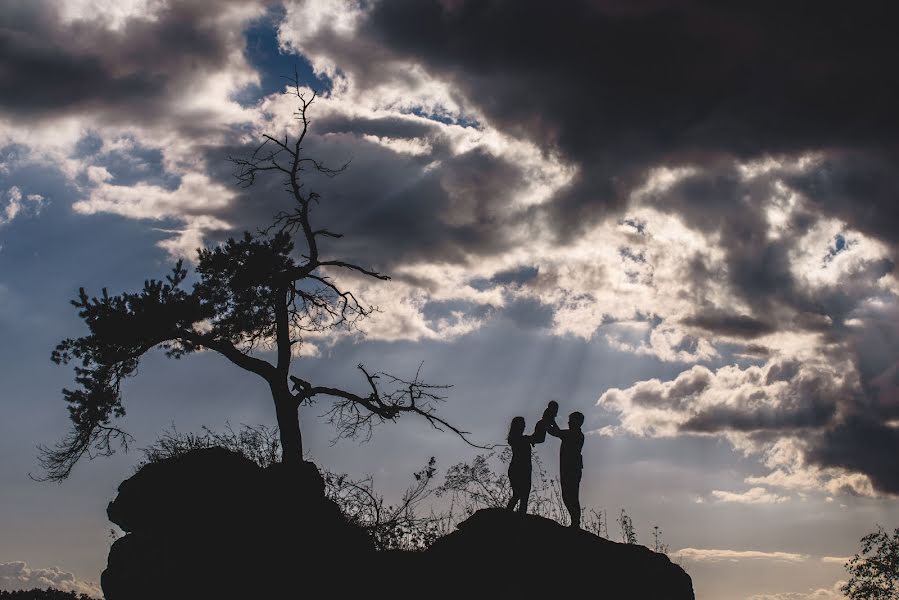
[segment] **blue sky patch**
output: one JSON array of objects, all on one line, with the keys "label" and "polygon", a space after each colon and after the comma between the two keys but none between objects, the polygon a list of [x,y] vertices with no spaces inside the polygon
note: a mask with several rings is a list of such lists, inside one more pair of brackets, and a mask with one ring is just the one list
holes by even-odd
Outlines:
[{"label": "blue sky patch", "polygon": [[266,96],[282,91],[296,73],[300,85],[305,85],[321,94],[330,91],[332,84],[328,77],[319,77],[314,73],[311,63],[302,55],[283,52],[278,43],[278,24],[284,19],[284,11],[283,7],[269,9],[266,15],[254,22],[246,31],[246,41],[245,54],[248,61],[260,74],[260,85],[242,90],[234,99],[244,106],[253,105]]}]

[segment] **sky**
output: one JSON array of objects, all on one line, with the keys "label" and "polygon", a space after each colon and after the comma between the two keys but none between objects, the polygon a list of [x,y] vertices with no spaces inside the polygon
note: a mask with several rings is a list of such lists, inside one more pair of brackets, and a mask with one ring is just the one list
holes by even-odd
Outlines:
[{"label": "sky", "polygon": [[[348,170],[334,179],[309,179],[322,198],[313,218],[344,235],[325,251],[391,275],[390,282],[355,281],[359,296],[381,309],[357,333],[312,339],[293,366],[298,375],[362,391],[356,364],[410,376],[420,364],[426,380],[452,385],[440,413],[484,443],[501,443],[513,415],[535,423],[549,399],[586,414],[582,504],[632,515],[640,541],[649,544],[654,524],[693,579],[698,599],[710,600],[833,600],[846,576],[842,565],[868,531],[899,525],[899,285],[895,268],[899,247],[899,112],[898,43],[884,4],[757,2],[740,7],[686,0],[592,0],[548,4],[531,0],[334,0],[271,2],[255,0],[6,0],[0,15],[0,560],[0,589],[49,585],[95,593],[112,538],[104,507],[141,457],[136,451],[81,463],[62,484],[39,483],[36,445],[58,441],[69,428],[61,388],[73,385],[72,368],[52,364],[49,353],[61,339],[86,333],[69,301],[79,290],[133,291],[206,246],[264,225],[290,202],[275,178],[240,189],[228,156],[248,156],[264,134],[295,134],[295,99],[283,94],[286,75],[317,92],[307,153]],[[125,427],[142,448],[173,424],[182,432],[232,424],[275,424],[270,397],[261,382],[208,352],[174,361],[151,353],[125,387]],[[369,475],[388,497],[398,495],[431,455],[443,469],[478,452],[412,418],[378,427],[369,443],[335,439],[321,404],[300,409],[308,457],[332,471]],[[556,449],[550,442],[537,450],[553,474]]]}]

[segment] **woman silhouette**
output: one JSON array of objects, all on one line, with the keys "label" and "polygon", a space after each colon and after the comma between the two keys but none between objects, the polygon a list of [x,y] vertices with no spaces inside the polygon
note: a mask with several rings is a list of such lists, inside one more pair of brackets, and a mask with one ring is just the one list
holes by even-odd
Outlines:
[{"label": "woman silhouette", "polygon": [[520,502],[518,510],[519,514],[526,514],[531,485],[532,472],[531,455],[531,436],[525,435],[525,418],[518,416],[512,419],[507,440],[512,452],[512,458],[509,465],[508,474],[513,494],[507,506],[507,510],[513,510],[516,504]]}]

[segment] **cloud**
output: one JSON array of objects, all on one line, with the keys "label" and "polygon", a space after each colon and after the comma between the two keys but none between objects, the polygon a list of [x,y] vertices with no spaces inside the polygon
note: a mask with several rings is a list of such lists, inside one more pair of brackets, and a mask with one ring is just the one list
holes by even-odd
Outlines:
[{"label": "cloud", "polygon": [[212,4],[191,0],[170,0],[166,2],[134,2],[125,10],[105,10],[104,2],[81,2],[66,9],[56,3],[43,1],[15,0],[6,7],[0,20],[0,47],[4,47],[0,83],[0,110],[25,120],[51,118],[69,114],[88,113],[121,122],[135,121],[150,122],[169,120],[185,96],[198,93],[214,83],[207,79],[216,72],[241,83],[256,79],[242,58],[243,40],[239,23],[261,12],[261,4],[225,1]]},{"label": "cloud", "polygon": [[720,312],[713,312],[708,314],[693,315],[683,321],[685,325],[692,326],[726,335],[750,339],[774,332],[774,327],[770,324],[746,315],[737,315]]},{"label": "cloud", "polygon": [[[872,154],[886,154],[877,141],[890,140],[898,125],[891,108],[896,87],[884,81],[879,59],[895,43],[867,44],[860,38],[862,30],[891,40],[884,15],[864,9],[847,13],[836,4],[823,4],[814,14],[773,4],[750,11],[702,7],[691,2],[577,3],[550,15],[535,1],[454,2],[410,1],[375,3],[371,10],[347,10],[342,2],[297,4],[284,32],[296,31],[293,41],[325,70],[339,67],[356,94],[383,93],[383,88],[423,87],[448,110],[472,111],[504,131],[544,143],[581,167],[571,184],[546,211],[559,235],[569,237],[626,206],[628,194],[648,168],[661,164],[684,164],[840,147],[867,147]],[[867,185],[886,191],[894,176],[883,171]],[[331,27],[322,15],[339,7],[346,16]],[[825,33],[841,24],[838,40]]]},{"label": "cloud", "polygon": [[0,590],[9,591],[52,588],[64,591],[100,598],[104,595],[96,583],[79,580],[72,573],[61,570],[57,567],[39,568],[31,568],[24,562],[17,561],[13,562],[0,563]]},{"label": "cloud", "polygon": [[711,493],[714,498],[719,501],[724,502],[746,504],[774,504],[788,501],[789,497],[777,495],[761,487],[755,487],[741,493],[717,490],[713,490]]},{"label": "cloud", "polygon": [[837,564],[843,565],[849,561],[853,557],[843,556],[823,556],[821,559],[822,563]]},{"label": "cloud", "polygon": [[12,186],[7,191],[5,205],[0,204],[0,226],[8,224],[19,215],[34,215],[39,214],[44,204],[46,199],[42,196],[38,194],[31,194],[23,195],[18,186]]},{"label": "cloud", "polygon": [[767,560],[791,563],[799,563],[804,562],[808,559],[808,555],[775,551],[775,552],[748,550],[684,548],[672,553],[681,558],[701,562],[736,562],[748,560]]},{"label": "cloud", "polygon": [[832,587],[824,588],[812,589],[806,592],[792,592],[770,593],[758,594],[747,597],[747,600],[842,600],[846,597],[841,592],[842,585],[846,585],[844,581],[838,581]]},{"label": "cloud", "polygon": [[234,195],[233,191],[201,174],[189,173],[184,175],[178,188],[171,190],[141,182],[129,186],[109,184],[106,170],[94,168],[88,172],[94,177],[96,185],[90,190],[88,197],[73,204],[73,210],[83,214],[110,213],[130,218],[151,220],[174,219],[181,222],[185,228],[176,231],[177,236],[165,240],[160,244],[173,255],[190,259],[195,258],[196,249],[203,245],[204,237],[211,232],[231,229],[230,223],[209,215],[229,204]]},{"label": "cloud", "polygon": [[717,436],[727,440],[739,451],[760,456],[770,471],[767,475],[746,477],[746,482],[758,486],[743,495],[726,492],[712,492],[723,501],[778,501],[782,497],[766,492],[760,485],[807,491],[849,492],[870,495],[876,490],[882,493],[897,493],[899,483],[888,465],[892,449],[899,448],[894,429],[858,412],[863,405],[858,375],[851,364],[827,363],[808,357],[805,361],[770,359],[763,365],[741,368],[733,364],[713,371],[698,365],[665,382],[656,379],[639,382],[624,390],[616,388],[605,391],[597,405],[618,415],[621,425],[615,430],[643,436],[666,437],[685,434]]},{"label": "cloud", "polygon": [[826,364],[804,364],[787,381],[778,377],[784,370],[784,363],[772,359],[763,366],[752,366],[742,369],[735,365],[722,367],[714,372],[702,366],[695,366],[667,383],[656,379],[640,382],[625,390],[614,388],[605,392],[598,401],[598,405],[618,413],[626,430],[639,435],[673,435],[677,433],[713,434],[721,432],[752,433],[771,430],[793,430],[825,424],[835,413],[837,404],[845,390],[839,371]]}]

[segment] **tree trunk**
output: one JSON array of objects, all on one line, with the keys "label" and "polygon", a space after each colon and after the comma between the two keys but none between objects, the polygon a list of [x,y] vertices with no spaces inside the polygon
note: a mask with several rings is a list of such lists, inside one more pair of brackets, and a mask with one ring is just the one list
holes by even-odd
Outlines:
[{"label": "tree trunk", "polygon": [[282,463],[297,463],[303,461],[303,446],[298,413],[298,403],[288,391],[273,391],[282,450]]}]

